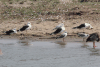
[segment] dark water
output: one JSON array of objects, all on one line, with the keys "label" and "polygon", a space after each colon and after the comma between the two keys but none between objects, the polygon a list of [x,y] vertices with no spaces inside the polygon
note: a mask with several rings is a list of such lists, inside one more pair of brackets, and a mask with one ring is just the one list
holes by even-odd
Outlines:
[{"label": "dark water", "polygon": [[0,67],[100,67],[100,43],[96,43],[96,47],[97,46],[94,50],[93,47],[92,42],[86,43],[75,41],[70,42],[54,41],[31,41],[25,40],[9,39],[0,39],[0,49],[1,49],[3,54],[1,55],[0,56]]}]

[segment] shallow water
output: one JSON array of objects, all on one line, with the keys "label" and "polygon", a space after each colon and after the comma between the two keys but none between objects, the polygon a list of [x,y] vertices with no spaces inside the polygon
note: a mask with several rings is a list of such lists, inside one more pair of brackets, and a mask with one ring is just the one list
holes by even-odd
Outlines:
[{"label": "shallow water", "polygon": [[0,49],[1,49],[3,54],[0,57],[0,67],[100,67],[100,44],[99,42],[97,43],[96,44],[97,47],[94,49],[93,48],[92,42],[86,43],[84,43],[80,41],[72,41],[68,42],[56,41],[31,41],[25,40],[9,39],[0,39]]}]

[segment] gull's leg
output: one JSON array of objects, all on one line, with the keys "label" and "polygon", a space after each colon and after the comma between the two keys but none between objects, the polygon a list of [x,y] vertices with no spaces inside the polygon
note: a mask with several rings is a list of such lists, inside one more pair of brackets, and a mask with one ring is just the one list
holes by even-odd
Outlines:
[{"label": "gull's leg", "polygon": [[83,38],[83,42],[85,42],[85,38]]},{"label": "gull's leg", "polygon": [[27,29],[26,31],[26,36],[27,34]]},{"label": "gull's leg", "polygon": [[84,28],[83,31],[84,33]]},{"label": "gull's leg", "polygon": [[22,39],[24,34],[21,32],[21,37],[20,38]]},{"label": "gull's leg", "polygon": [[63,37],[63,41],[64,43],[64,39]]}]

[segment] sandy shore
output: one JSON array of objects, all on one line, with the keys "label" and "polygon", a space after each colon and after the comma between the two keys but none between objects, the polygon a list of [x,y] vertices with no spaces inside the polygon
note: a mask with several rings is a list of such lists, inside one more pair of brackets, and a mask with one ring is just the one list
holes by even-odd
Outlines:
[{"label": "sandy shore", "polygon": [[[13,34],[9,36],[21,36],[21,34],[24,34],[26,36],[30,36],[43,37],[47,36],[51,37],[52,36],[48,35],[54,31],[53,28],[55,28],[58,24],[63,23],[61,22],[63,21],[35,21],[37,20],[30,21],[26,20],[28,21],[14,20],[11,20],[7,21],[3,21],[0,25],[0,35],[4,35],[3,31],[6,31],[11,29],[16,28],[17,30],[21,28],[21,27],[29,22],[31,22],[32,26],[31,30],[28,30],[27,35],[26,32],[27,31],[19,32],[17,34]],[[83,32],[83,30],[75,29],[71,29],[74,27],[79,25],[83,23],[90,23],[93,27],[92,31],[91,29],[84,29],[84,33],[85,32],[89,34],[96,32],[100,33],[99,28],[100,30],[99,24],[100,26],[100,24],[89,20],[82,20],[78,19],[80,20],[64,20],[63,24],[64,23],[66,30],[64,30],[68,32],[68,35],[77,35],[74,33]],[[59,33],[58,35],[60,35]],[[55,34],[54,36],[56,36]]]}]

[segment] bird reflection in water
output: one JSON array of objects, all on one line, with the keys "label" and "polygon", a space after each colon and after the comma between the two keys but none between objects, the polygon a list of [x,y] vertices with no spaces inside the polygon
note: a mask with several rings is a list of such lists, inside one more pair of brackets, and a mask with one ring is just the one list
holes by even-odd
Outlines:
[{"label": "bird reflection in water", "polygon": [[82,42],[83,45],[81,47],[85,48],[89,47],[85,41]]},{"label": "bird reflection in water", "polygon": [[1,48],[0,51],[0,55],[2,55],[3,54]]},{"label": "bird reflection in water", "polygon": [[87,49],[91,51],[90,56],[95,56],[93,55],[100,56],[100,49],[88,48]]},{"label": "bird reflection in water", "polygon": [[65,48],[65,47],[67,44],[67,43],[62,41],[58,41],[54,43],[61,45],[60,46],[60,47]]},{"label": "bird reflection in water", "polygon": [[30,46],[34,44],[32,44],[27,40],[20,40],[19,43],[20,43],[24,46]]},{"label": "bird reflection in water", "polygon": [[100,49],[90,48],[89,49],[89,44],[88,46],[86,42],[81,42],[84,44],[80,47],[88,49],[90,52],[91,50],[90,56],[95,56],[93,55],[100,56]]}]

